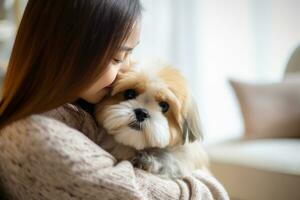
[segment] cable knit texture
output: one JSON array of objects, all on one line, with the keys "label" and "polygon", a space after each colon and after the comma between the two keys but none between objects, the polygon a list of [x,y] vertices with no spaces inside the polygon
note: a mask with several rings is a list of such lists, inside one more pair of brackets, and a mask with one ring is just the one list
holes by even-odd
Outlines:
[{"label": "cable knit texture", "polygon": [[98,127],[91,115],[82,109],[71,104],[67,104],[58,108],[39,115],[32,115],[7,126],[0,131],[0,178],[2,186],[11,199],[24,200],[85,200],[154,199],[164,200],[173,199],[212,199],[221,200],[229,199],[225,190],[213,177],[200,171],[195,171],[192,176],[176,180],[166,180],[139,169],[134,168],[128,160],[117,163],[114,157],[97,145],[101,139],[105,135],[102,129]]}]

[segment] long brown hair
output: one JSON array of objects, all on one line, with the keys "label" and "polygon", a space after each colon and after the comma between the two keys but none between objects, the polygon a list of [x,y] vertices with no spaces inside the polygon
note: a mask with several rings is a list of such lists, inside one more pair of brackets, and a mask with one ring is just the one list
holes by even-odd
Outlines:
[{"label": "long brown hair", "polygon": [[122,44],[129,35],[134,23],[141,14],[142,9],[139,0],[33,0],[29,0],[22,18],[16,37],[10,58],[6,75],[3,87],[3,95],[0,104],[0,128],[16,120],[32,114],[40,113],[54,108],[69,102],[75,101],[78,97],[81,91],[87,88],[99,78],[106,69],[110,61],[117,52]]}]

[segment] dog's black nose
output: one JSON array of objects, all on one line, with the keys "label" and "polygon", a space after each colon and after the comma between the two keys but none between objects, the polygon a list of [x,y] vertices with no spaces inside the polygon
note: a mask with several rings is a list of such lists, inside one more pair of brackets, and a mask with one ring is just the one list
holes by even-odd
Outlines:
[{"label": "dog's black nose", "polygon": [[150,117],[150,116],[147,110],[145,109],[139,108],[134,110],[136,117],[137,121],[139,122],[143,122],[145,119]]}]

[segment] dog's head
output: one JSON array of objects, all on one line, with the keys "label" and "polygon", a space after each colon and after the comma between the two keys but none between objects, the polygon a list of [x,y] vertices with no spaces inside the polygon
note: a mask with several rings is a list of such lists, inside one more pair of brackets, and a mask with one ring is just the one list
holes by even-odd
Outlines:
[{"label": "dog's head", "polygon": [[138,150],[150,147],[157,147],[162,148],[168,146],[173,146],[196,140],[202,135],[200,128],[197,107],[192,98],[189,92],[186,81],[179,71],[170,67],[164,67],[154,70],[146,70],[134,67],[124,73],[119,73],[116,80],[112,86],[112,90],[111,94],[105,97],[100,103],[96,105],[96,117],[99,124],[103,126],[109,134],[113,135],[116,141],[122,144],[130,146]]}]

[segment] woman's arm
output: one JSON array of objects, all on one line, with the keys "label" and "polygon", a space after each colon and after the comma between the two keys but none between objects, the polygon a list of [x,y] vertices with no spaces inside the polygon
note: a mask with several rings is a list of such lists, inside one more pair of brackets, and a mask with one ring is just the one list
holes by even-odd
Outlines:
[{"label": "woman's arm", "polygon": [[65,200],[72,199],[83,199],[87,200],[106,199],[180,199],[228,199],[226,192],[218,182],[210,176],[202,174],[199,172],[193,176],[177,181],[167,180],[161,179],[153,175],[138,169],[133,168],[129,162],[125,161],[118,163],[112,156],[97,145],[80,132],[56,120],[43,116],[35,115],[19,121],[3,129],[0,134],[0,177],[8,193],[14,194],[15,199],[61,199]]}]

